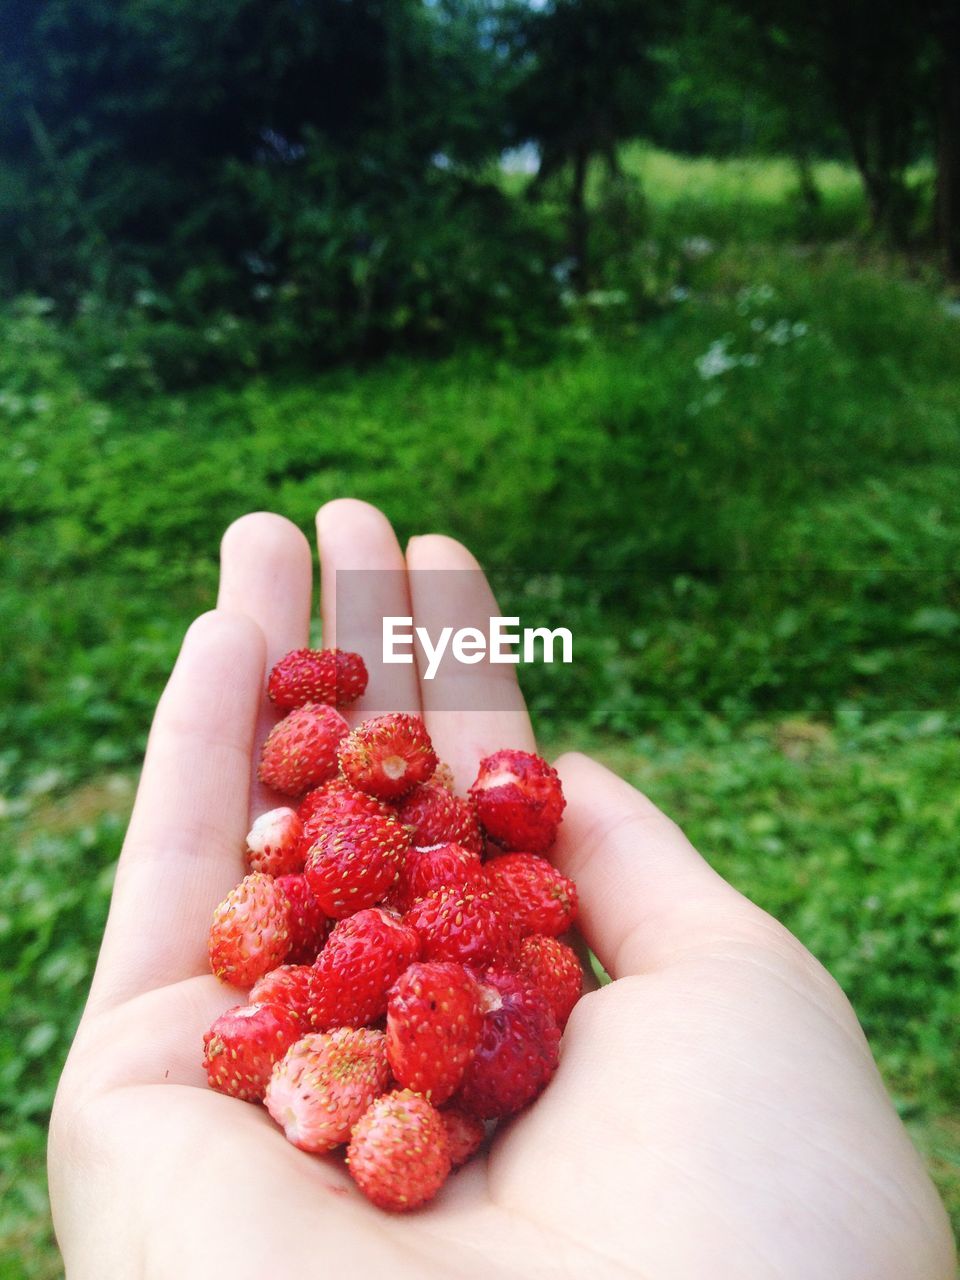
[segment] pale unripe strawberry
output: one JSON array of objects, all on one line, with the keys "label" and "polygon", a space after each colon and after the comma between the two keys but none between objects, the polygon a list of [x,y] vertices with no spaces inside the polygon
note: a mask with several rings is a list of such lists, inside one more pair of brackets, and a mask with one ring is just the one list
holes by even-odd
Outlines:
[{"label": "pale unripe strawberry", "polygon": [[445,1126],[438,1111],[422,1096],[410,1090],[401,1090],[381,1096],[373,1103],[354,1128],[347,1154],[348,1169],[362,1192],[378,1207],[397,1212],[415,1209],[434,1197],[450,1172],[451,1162]]},{"label": "pale unripe strawberry", "polygon": [[283,963],[290,945],[289,922],[290,904],[282,890],[271,877],[259,872],[253,872],[244,878],[215,909],[208,943],[211,969],[218,978],[234,986],[249,987],[268,971]]},{"label": "pale unripe strawberry", "polygon": [[329,1150],[348,1140],[352,1129],[374,1099],[385,1090],[389,1074],[383,1031],[341,1028],[331,1032],[309,1035],[295,1043],[275,1066],[266,1089],[264,1101],[271,1116],[283,1129],[287,1139],[302,1150],[315,1153]]},{"label": "pale unripe strawberry", "polygon": [[299,873],[303,870],[303,851],[301,847],[303,835],[303,824],[295,811],[287,807],[279,807],[262,814],[255,820],[246,840],[247,853],[251,870],[263,872],[275,877]]}]

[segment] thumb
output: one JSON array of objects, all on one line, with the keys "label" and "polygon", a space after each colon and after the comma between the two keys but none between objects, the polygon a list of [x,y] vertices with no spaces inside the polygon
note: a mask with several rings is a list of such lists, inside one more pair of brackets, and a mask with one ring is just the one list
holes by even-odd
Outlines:
[{"label": "thumb", "polygon": [[756,910],[709,866],[674,823],[646,797],[603,766],[578,753],[566,753],[556,763],[568,804],[552,859],[560,870],[577,882],[580,902],[580,929],[610,975],[620,977],[653,969],[715,936],[731,913]]}]

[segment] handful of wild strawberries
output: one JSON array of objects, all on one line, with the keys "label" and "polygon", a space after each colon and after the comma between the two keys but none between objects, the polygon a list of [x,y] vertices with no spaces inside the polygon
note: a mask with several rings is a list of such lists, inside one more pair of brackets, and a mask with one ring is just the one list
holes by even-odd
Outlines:
[{"label": "handful of wild strawberries", "polygon": [[[412,1210],[435,1195],[451,1170],[465,1163],[486,1139],[488,1124],[519,1111],[543,1090],[557,1067],[560,1033],[582,990],[582,970],[574,951],[556,937],[573,925],[577,910],[576,887],[546,860],[565,806],[558,775],[544,760],[530,753],[503,749],[482,760],[467,799],[454,794],[449,770],[439,764],[422,719],[398,712],[366,720],[352,731],[337,709],[363,694],[368,674],[359,654],[306,648],[288,653],[271,671],[267,693],[284,715],[264,742],[258,775],[265,784],[300,802],[259,816],[246,839],[251,871],[215,910],[209,941],[211,968],[220,980],[250,990],[246,1002],[219,1016],[204,1038],[204,1063],[211,1087],[241,1100],[262,1101],[289,1141],[304,1151],[322,1154],[347,1143],[346,1163],[359,1188],[383,1210]],[[484,857],[487,840],[500,848]]]}]

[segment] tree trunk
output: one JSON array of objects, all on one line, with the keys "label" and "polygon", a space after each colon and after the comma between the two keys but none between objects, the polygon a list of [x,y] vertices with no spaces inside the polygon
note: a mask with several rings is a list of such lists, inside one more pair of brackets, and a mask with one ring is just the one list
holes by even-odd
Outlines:
[{"label": "tree trunk", "polygon": [[801,201],[807,213],[814,213],[822,206],[822,195],[816,183],[813,167],[809,153],[803,148],[798,148],[795,157]]},{"label": "tree trunk", "polygon": [[588,252],[588,216],[586,204],[586,183],[589,164],[589,149],[585,143],[579,143],[574,154],[573,179],[570,196],[570,253],[575,262],[574,277],[578,290],[582,292],[587,288],[589,275]]},{"label": "tree trunk", "polygon": [[947,274],[954,279],[960,279],[960,17],[949,14],[940,33],[941,59],[937,126],[936,179],[936,200],[935,211],[937,239]]},{"label": "tree trunk", "polygon": [[909,224],[909,194],[904,182],[902,170],[890,166],[871,154],[872,149],[868,141],[848,130],[853,155],[866,195],[873,230],[894,245],[902,246],[907,239]]}]

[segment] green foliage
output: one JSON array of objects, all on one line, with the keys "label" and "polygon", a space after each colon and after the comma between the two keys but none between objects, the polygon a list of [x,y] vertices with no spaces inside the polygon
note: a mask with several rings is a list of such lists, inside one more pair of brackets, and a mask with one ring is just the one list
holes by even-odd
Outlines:
[{"label": "green foliage", "polygon": [[[534,220],[478,175],[506,138],[499,73],[504,63],[483,34],[483,2],[422,4],[420,0],[371,0],[278,6],[258,0],[220,0],[198,8],[175,0],[58,0],[41,8],[0,0],[0,24],[14,31],[0,88],[0,154],[10,175],[0,192],[0,230],[9,249],[0,286],[52,296],[88,337],[103,329],[141,354],[170,383],[221,375],[234,360],[328,364],[346,353],[367,355],[400,338],[434,348],[464,334],[512,343],[532,335],[557,298],[544,266],[549,247]],[[199,348],[187,338],[199,329]]]},{"label": "green foliage", "polygon": [[[664,241],[676,281],[657,316],[642,325],[608,293],[576,306],[561,355],[521,367],[466,353],[444,363],[390,362],[358,378],[347,370],[307,381],[261,378],[169,398],[138,394],[135,370],[130,395],[91,399],[79,364],[36,308],[3,320],[4,393],[0,405],[9,444],[0,472],[8,535],[0,602],[12,654],[1,674],[6,742],[38,736],[57,767],[83,775],[116,758],[135,760],[148,709],[186,616],[209,598],[220,531],[233,518],[252,507],[278,507],[309,530],[316,502],[348,490],[384,504],[404,536],[425,525],[445,528],[477,546],[493,567],[545,566],[562,576],[558,607],[582,619],[585,644],[596,631],[615,651],[617,677],[577,690],[560,676],[535,675],[532,694],[623,733],[663,716],[724,709],[743,717],[777,708],[827,714],[840,700],[857,699],[878,712],[907,700],[933,707],[959,672],[954,634],[927,621],[957,612],[956,533],[950,518],[958,407],[955,320],[937,309],[925,289],[831,250],[802,259]],[[80,722],[104,728],[91,757]],[[24,753],[10,746],[8,767],[20,777]],[[47,749],[39,729],[63,724]],[[764,625],[742,629],[744,610]],[[454,492],[483,496],[452,504]]]}]

